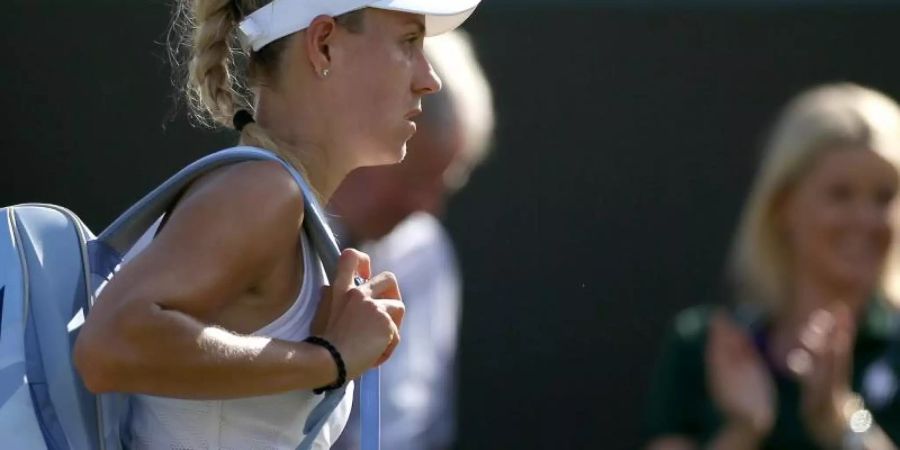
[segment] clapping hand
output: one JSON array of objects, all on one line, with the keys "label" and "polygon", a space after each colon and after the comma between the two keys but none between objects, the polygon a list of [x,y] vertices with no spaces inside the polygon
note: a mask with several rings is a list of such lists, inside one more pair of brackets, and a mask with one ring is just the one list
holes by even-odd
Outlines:
[{"label": "clapping hand", "polygon": [[774,424],[776,395],[771,377],[762,357],[755,348],[750,337],[723,313],[719,312],[713,318],[710,324],[709,336],[706,352],[706,364],[709,389],[716,405],[725,417],[727,430],[742,435],[740,441],[748,448],[755,448],[758,444],[771,430]]},{"label": "clapping hand", "polygon": [[850,382],[852,366],[852,350],[855,333],[855,326],[852,315],[846,306],[841,305],[831,310],[819,310],[813,313],[800,334],[800,347],[792,351],[788,357],[788,366],[796,376],[801,386],[801,412],[807,428],[819,444],[827,448],[833,448],[840,445],[846,420],[842,409],[852,397]]}]

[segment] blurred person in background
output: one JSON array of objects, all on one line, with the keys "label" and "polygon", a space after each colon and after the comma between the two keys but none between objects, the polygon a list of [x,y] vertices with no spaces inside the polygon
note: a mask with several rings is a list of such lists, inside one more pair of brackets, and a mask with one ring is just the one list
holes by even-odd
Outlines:
[{"label": "blurred person in background", "polygon": [[[423,113],[417,120],[418,131],[410,141],[408,155],[401,164],[391,167],[369,167],[351,173],[335,194],[329,206],[334,215],[336,233],[345,245],[358,245],[371,256],[374,270],[390,270],[401,280],[406,314],[401,330],[405,338],[389,363],[382,367],[382,447],[392,450],[434,450],[452,448],[455,431],[455,359],[461,303],[461,280],[451,240],[437,218],[443,212],[446,195],[464,186],[471,170],[484,159],[489,149],[494,123],[491,91],[468,36],[461,32],[455,31],[425,41],[425,52],[443,83],[443,90],[423,101]],[[358,449],[358,433],[344,433],[336,448]],[[349,426],[358,426],[358,411],[354,410]]]},{"label": "blurred person in background", "polygon": [[897,336],[900,281],[896,257],[899,223],[895,206],[900,165],[900,110],[893,100],[878,92],[852,84],[832,84],[806,91],[789,104],[775,129],[739,224],[729,268],[734,290],[734,307],[728,312],[710,307],[693,307],[679,314],[665,341],[649,395],[645,427],[648,450],[712,449],[892,449],[900,439],[900,399],[897,394],[900,353]]}]

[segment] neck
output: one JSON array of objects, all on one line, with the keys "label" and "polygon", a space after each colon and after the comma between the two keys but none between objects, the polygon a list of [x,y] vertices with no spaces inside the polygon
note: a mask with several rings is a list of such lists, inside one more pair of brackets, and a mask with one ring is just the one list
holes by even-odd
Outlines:
[{"label": "neck", "polygon": [[327,203],[345,177],[353,168],[352,163],[341,158],[342,152],[337,151],[339,146],[330,136],[328,125],[324,114],[317,112],[312,98],[288,103],[278,94],[262,88],[258,94],[257,116],[256,120],[278,147],[278,151],[300,166],[311,186],[319,196],[319,200],[323,205]]},{"label": "neck", "polygon": [[782,341],[781,346],[792,345],[799,331],[805,327],[815,310],[830,309],[837,304],[841,304],[848,308],[854,317],[859,317],[868,299],[869,292],[861,289],[852,289],[822,282],[810,274],[798,274],[793,279],[794,283],[790,298],[786,302],[784,309],[779,313],[773,325],[776,339]]},{"label": "neck", "polygon": [[339,192],[333,199],[334,201],[328,205],[330,211],[334,216],[339,225],[342,242],[350,246],[357,246],[366,241],[368,239],[363,236],[358,225],[360,213],[366,209],[365,206],[357,207],[355,203],[345,191],[346,181],[341,187]]},{"label": "neck", "polygon": [[870,291],[859,287],[845,286],[825,282],[819,278],[807,273],[805,274],[797,274],[793,290],[792,309],[799,313],[810,313],[817,309],[829,308],[837,303],[843,304],[855,314],[861,310],[868,299]]},{"label": "neck", "polygon": [[341,165],[329,158],[328,150],[310,142],[294,142],[292,143],[282,143],[279,147],[280,151],[293,157],[300,166],[311,187],[315,190],[322,205],[326,205],[349,171]]}]

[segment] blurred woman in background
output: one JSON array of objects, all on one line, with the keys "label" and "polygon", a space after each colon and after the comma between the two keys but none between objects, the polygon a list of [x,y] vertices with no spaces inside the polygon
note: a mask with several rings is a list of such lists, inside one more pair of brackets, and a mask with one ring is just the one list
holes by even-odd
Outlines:
[{"label": "blurred woman in background", "polygon": [[897,247],[895,205],[900,169],[900,109],[894,101],[879,92],[852,84],[833,84],[807,91],[789,104],[775,130],[741,218],[732,253],[730,273],[735,291],[735,308],[729,313],[706,307],[694,307],[679,314],[665,343],[650,393],[646,424],[648,450],[707,449],[892,449],[900,439],[900,399],[897,395],[900,350],[896,344],[900,279],[895,257]]}]

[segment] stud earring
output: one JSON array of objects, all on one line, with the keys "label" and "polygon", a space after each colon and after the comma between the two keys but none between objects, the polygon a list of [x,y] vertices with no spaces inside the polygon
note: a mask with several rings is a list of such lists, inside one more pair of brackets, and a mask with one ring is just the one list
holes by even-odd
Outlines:
[{"label": "stud earring", "polygon": [[329,73],[329,69],[325,68],[326,69],[322,69],[321,74],[322,78],[327,78],[327,77]]}]

